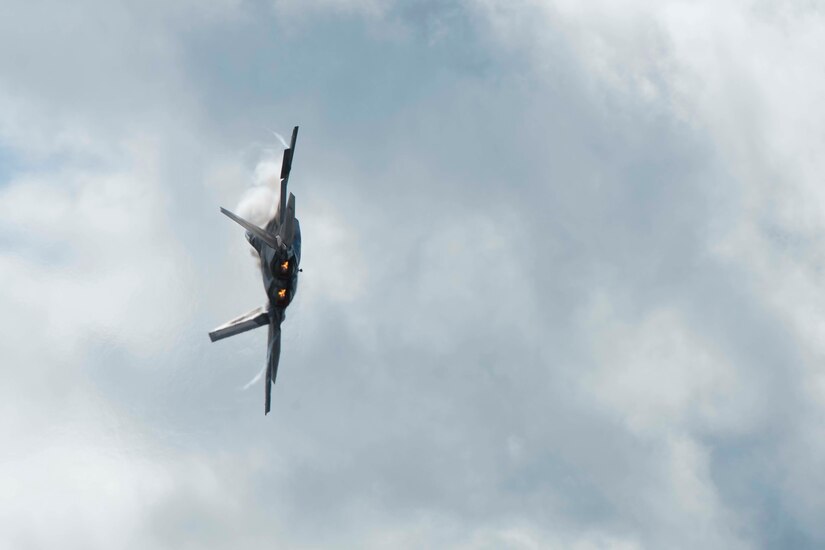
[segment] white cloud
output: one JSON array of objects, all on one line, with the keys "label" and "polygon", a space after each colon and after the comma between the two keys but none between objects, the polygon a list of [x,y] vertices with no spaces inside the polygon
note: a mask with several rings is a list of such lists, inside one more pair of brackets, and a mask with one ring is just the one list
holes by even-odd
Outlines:
[{"label": "white cloud", "polygon": [[96,335],[127,345],[133,353],[146,353],[163,347],[174,327],[179,327],[188,314],[186,305],[191,299],[187,284],[190,274],[185,253],[170,235],[167,200],[152,166],[152,146],[139,146],[121,161],[132,164],[120,172],[83,172],[71,170],[25,175],[13,180],[0,190],[2,226],[17,238],[17,243],[1,257],[5,267],[4,286],[14,289],[13,299],[24,307],[24,313],[41,322],[41,330],[61,349],[75,349],[85,338]]},{"label": "white cloud", "polygon": [[[821,130],[825,117],[821,99],[825,82],[821,68],[823,12],[806,2],[780,4],[737,0],[722,2],[560,2],[476,2],[488,18],[493,39],[512,51],[524,51],[537,73],[552,81],[547,60],[569,51],[582,69],[594,97],[611,98],[607,110],[635,104],[682,124],[705,140],[710,155],[705,161],[713,180],[692,182],[707,197],[710,218],[693,220],[705,230],[708,258],[736,274],[738,290],[748,295],[748,307],[762,312],[780,332],[774,334],[795,352],[764,359],[771,374],[752,363],[758,359],[734,352],[734,334],[710,334],[701,324],[701,314],[715,327],[714,309],[696,304],[684,319],[679,301],[648,310],[629,309],[617,315],[612,300],[628,300],[626,288],[610,288],[608,297],[591,302],[586,325],[599,366],[587,376],[599,401],[638,433],[667,435],[684,430],[697,435],[721,429],[765,438],[778,413],[787,416],[778,421],[789,433],[773,451],[777,466],[797,489],[806,484],[801,480],[819,472],[825,455],[810,446],[805,459],[783,453],[785,446],[807,445],[808,438],[793,427],[815,425],[825,405],[820,390],[825,320],[821,279],[825,195],[820,181],[823,165]],[[822,533],[810,518],[822,512],[822,503],[772,478],[769,484],[779,489],[782,508],[814,538],[821,541]],[[794,406],[774,403],[777,378],[799,402]],[[745,320],[751,312],[728,312]],[[685,497],[679,504],[688,506],[692,498]]]},{"label": "white cloud", "polygon": [[305,17],[313,14],[317,15],[321,14],[336,13],[353,14],[370,17],[380,17],[384,12],[395,3],[379,0],[310,0],[306,1],[298,0],[272,0],[275,11],[281,16],[290,18]]},{"label": "white cloud", "polygon": [[713,341],[704,341],[700,335],[694,333],[676,309],[662,309],[645,313],[642,319],[631,321],[614,308],[603,294],[596,294],[582,321],[581,328],[588,335],[597,366],[582,377],[583,391],[590,392],[608,409],[608,413],[622,419],[631,431],[643,437],[661,437],[674,432],[684,431],[725,435],[748,433],[761,421],[762,411],[759,404],[768,388],[760,387],[736,367],[735,360],[726,356]]},{"label": "white cloud", "polygon": [[[268,105],[231,110],[268,85],[259,74],[284,69],[277,54],[250,60],[270,37],[272,21],[256,22],[251,4],[229,1],[204,11],[192,4],[23,7],[0,26],[0,142],[19,162],[0,190],[0,301],[3,362],[12,366],[0,391],[0,436],[11,443],[0,456],[0,522],[16,525],[3,541],[44,546],[110,547],[122,537],[132,546],[180,547],[180,532],[192,529],[215,548],[283,542],[312,546],[447,546],[473,548],[736,548],[775,540],[753,519],[776,513],[787,531],[812,545],[822,540],[822,499],[816,489],[825,454],[822,446],[824,294],[820,291],[823,198],[820,186],[821,15],[798,4],[781,7],[745,2],[486,2],[464,2],[469,29],[483,20],[483,34],[461,44],[489,48],[471,77],[446,78],[431,52],[448,55],[450,32],[425,46],[413,32],[386,50],[409,48],[398,71],[422,84],[422,95],[388,99],[370,115],[391,121],[426,111],[433,122],[397,133],[433,130],[414,155],[391,150],[400,143],[391,131],[365,158],[347,159],[346,174],[331,182],[319,149],[341,138],[308,139],[295,175],[306,182],[299,196],[306,272],[289,324],[290,347],[273,416],[239,416],[253,396],[220,386],[239,387],[264,359],[260,334],[221,347],[192,344],[185,337],[261,303],[259,276],[240,245],[242,232],[217,214],[217,204],[232,205],[255,178],[194,92],[199,84],[232,78],[215,105],[242,128],[258,125]],[[312,3],[273,3],[276,18],[296,18],[308,36],[290,46],[322,43],[345,69],[364,59],[347,51],[347,35],[314,35],[313,18],[351,13],[377,24],[395,4],[330,0]],[[650,187],[634,187],[632,164],[645,166],[657,147],[686,148],[705,140],[697,173],[671,178],[682,166],[651,167]],[[332,131],[319,120],[350,110],[346,92],[334,106],[298,77],[287,105],[313,119],[313,136]],[[495,164],[474,146],[481,120],[508,120],[518,116]],[[509,203],[489,205],[484,197],[501,175],[459,166],[469,158],[492,170],[516,164]],[[437,209],[396,190],[414,185],[423,172],[441,192]],[[198,25],[240,49],[214,68]],[[380,155],[402,160],[381,183],[372,181]],[[98,370],[102,364],[117,385],[139,384],[126,404]],[[642,197],[660,178],[691,191]],[[657,117],[675,129],[662,143],[645,134]],[[625,139],[639,140],[635,158],[616,160]],[[566,153],[542,164],[530,156],[557,146]],[[707,209],[672,203],[695,195]],[[707,279],[724,276],[736,281],[714,287]],[[541,120],[550,113],[569,113],[570,120]],[[361,145],[357,127],[346,138]],[[585,126],[610,122],[609,131]]]}]

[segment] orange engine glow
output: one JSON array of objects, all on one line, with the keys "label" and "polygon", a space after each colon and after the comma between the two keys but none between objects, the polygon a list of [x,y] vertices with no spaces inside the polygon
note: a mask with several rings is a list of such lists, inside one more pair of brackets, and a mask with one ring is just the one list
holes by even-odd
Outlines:
[{"label": "orange engine glow", "polygon": [[286,289],[279,289],[277,293],[279,299],[285,299],[286,297]]},{"label": "orange engine glow", "polygon": [[281,263],[280,268],[284,272],[288,270],[289,266],[289,262],[287,261],[283,261],[285,262]]}]

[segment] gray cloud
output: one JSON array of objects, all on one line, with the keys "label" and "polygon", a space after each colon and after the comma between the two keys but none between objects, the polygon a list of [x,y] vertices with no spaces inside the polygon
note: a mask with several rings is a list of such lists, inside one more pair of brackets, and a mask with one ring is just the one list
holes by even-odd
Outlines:
[{"label": "gray cloud", "polygon": [[[206,14],[198,6],[101,7],[101,16],[84,17],[93,6],[20,13],[4,41],[26,49],[27,63],[0,58],[1,160],[0,274],[4,364],[0,432],[10,444],[0,454],[0,523],[0,540],[15,547],[235,548],[239,546],[527,548],[801,548],[821,545],[821,431],[819,238],[816,144],[817,101],[815,13],[752,11],[744,4],[626,5],[486,1],[412,6],[335,1],[316,4],[229,2]],[[263,335],[251,334],[210,346],[204,332],[264,299],[238,229],[218,216],[216,205],[234,205],[252,182],[270,130],[283,131],[295,122],[303,127],[293,179],[306,245],[301,291],[289,314],[273,413],[263,418],[260,386],[240,390],[264,360]],[[26,38],[25,28],[50,28],[74,20],[60,32]],[[783,86],[772,71],[778,71],[813,92]]]}]

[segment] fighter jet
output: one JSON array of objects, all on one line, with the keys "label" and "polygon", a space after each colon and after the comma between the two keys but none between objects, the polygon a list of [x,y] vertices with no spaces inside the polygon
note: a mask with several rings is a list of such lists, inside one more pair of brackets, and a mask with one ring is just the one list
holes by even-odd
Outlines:
[{"label": "fighter jet", "polygon": [[275,381],[280,357],[281,325],[285,318],[285,311],[296,293],[301,253],[301,236],[299,223],[295,216],[295,197],[291,192],[287,201],[287,186],[293,159],[298,129],[297,125],[293,130],[289,148],[284,150],[280,179],[280,201],[276,216],[263,229],[223,208],[219,208],[221,212],[246,229],[246,238],[259,255],[264,288],[268,299],[266,304],[228,322],[208,334],[212,342],[262,326],[269,326],[265,392],[265,416],[270,410],[271,388]]}]

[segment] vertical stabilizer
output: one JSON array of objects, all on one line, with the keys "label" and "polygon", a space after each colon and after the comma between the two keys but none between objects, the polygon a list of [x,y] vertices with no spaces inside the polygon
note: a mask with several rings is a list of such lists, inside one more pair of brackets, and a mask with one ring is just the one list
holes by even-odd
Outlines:
[{"label": "vertical stabilizer", "polygon": [[279,235],[281,240],[287,247],[292,246],[295,234],[295,198],[294,194],[290,193],[285,215],[285,219],[279,228]]}]

